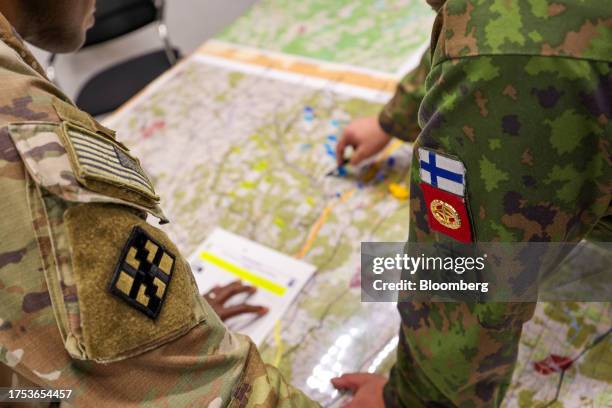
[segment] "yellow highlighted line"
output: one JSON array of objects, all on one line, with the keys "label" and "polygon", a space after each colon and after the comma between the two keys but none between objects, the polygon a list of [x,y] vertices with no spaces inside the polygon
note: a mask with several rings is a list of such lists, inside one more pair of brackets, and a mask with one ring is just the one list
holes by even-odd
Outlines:
[{"label": "yellow highlighted line", "polygon": [[[332,211],[337,202],[334,202],[325,207],[322,213],[311,229],[308,236],[306,241],[299,252],[295,256],[296,258],[301,259],[307,254],[316,238],[320,230],[327,220],[328,217]],[[354,193],[356,189],[353,189],[348,191],[344,192],[340,198],[340,203],[345,203]]]},{"label": "yellow highlighted line", "polygon": [[[295,256],[296,258],[300,259],[304,258],[311,248],[320,230],[324,225],[336,204],[347,202],[355,192],[357,190],[353,189],[343,193],[338,201],[333,202],[324,208],[320,216],[312,227],[304,244],[300,250]],[[393,140],[386,148],[381,155],[381,157],[376,165],[377,165],[384,160],[402,146],[404,143],[398,140]]]},{"label": "yellow highlighted line", "polygon": [[202,251],[199,255],[201,259],[217,266],[227,271],[232,273],[244,281],[248,282],[258,288],[265,289],[278,296],[283,296],[286,292],[287,288],[284,287],[265,278],[263,278],[249,271],[223,259],[207,251]]}]

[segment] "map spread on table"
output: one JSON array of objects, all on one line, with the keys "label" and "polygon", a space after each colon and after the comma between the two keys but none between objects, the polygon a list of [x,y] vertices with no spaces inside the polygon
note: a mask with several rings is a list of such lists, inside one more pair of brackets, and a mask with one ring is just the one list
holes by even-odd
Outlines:
[{"label": "map spread on table", "polygon": [[[350,2],[302,1],[291,5],[286,1],[263,0],[221,35],[223,42],[211,41],[160,79],[107,121],[138,158],[153,180],[170,223],[162,228],[175,240],[185,256],[191,253],[217,226],[317,266],[316,273],[261,348],[265,360],[280,367],[289,380],[312,397],[329,406],[339,399],[327,381],[335,375],[356,370],[385,371],[393,361],[399,322],[394,303],[360,303],[360,242],[365,241],[403,241],[407,237],[408,201],[395,191],[406,185],[411,146],[397,142],[391,144],[376,162],[344,177],[326,176],[335,166],[334,149],[343,127],[356,117],[376,114],[391,94],[398,71],[414,60],[421,44],[397,48],[406,35],[398,28],[407,20],[425,42],[430,28],[420,25],[426,15],[418,1],[363,1],[351,8]],[[512,407],[603,407],[612,405],[612,357],[609,330],[612,324],[609,303],[540,303],[532,320],[523,328],[518,365],[505,403]],[[344,37],[341,24],[352,26],[351,42]],[[297,40],[301,30],[314,36],[306,43]],[[269,16],[274,21],[269,25],[248,23]],[[302,20],[305,29],[288,30]],[[359,58],[376,54],[377,58]]]},{"label": "map spread on table", "polygon": [[296,2],[288,0],[264,0],[259,2],[220,35],[218,39],[232,43],[325,61],[353,65],[358,67],[392,73],[404,72],[408,57],[428,42],[434,15],[431,9],[424,0],[371,0],[363,1],[341,0],[313,0]]}]

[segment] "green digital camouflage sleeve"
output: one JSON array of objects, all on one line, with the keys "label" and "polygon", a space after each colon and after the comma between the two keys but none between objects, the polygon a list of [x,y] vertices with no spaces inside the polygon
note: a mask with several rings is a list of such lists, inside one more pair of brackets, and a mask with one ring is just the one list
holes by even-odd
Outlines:
[{"label": "green digital camouflage sleeve", "polygon": [[[462,162],[465,172],[465,206],[473,240],[481,242],[499,241],[504,242],[576,242],[585,237],[608,241],[612,240],[611,218],[612,177],[610,156],[612,105],[612,16],[605,2],[560,1],[555,3],[524,1],[502,2],[479,2],[468,0],[449,0],[440,3],[432,40],[432,68],[427,78],[426,92],[419,110],[419,123],[422,130],[415,145],[411,178],[411,210],[409,242],[439,242],[453,239],[432,229],[428,215],[430,211],[420,179],[418,153],[420,147]],[[501,404],[515,364],[522,326],[533,313],[534,304],[490,303],[486,304],[401,302],[398,306],[402,319],[397,361],[385,391],[385,400],[388,407],[448,406],[469,407],[489,407]]]},{"label": "green digital camouflage sleeve", "polygon": [[417,67],[403,77],[397,88],[393,97],[385,106],[379,115],[379,123],[382,129],[388,134],[405,141],[414,141],[420,131],[418,124],[418,110],[425,92],[425,80],[430,68],[430,53],[428,49],[423,55]]},{"label": "green digital camouflage sleeve", "polygon": [[[612,189],[612,66],[609,62],[560,57],[499,55],[448,59],[434,65],[427,80],[427,92],[420,110],[421,133],[415,144],[411,181],[411,210],[409,242],[439,242],[453,239],[431,229],[428,216],[429,207],[420,184],[418,149],[422,147],[461,161],[465,165],[466,207],[474,240],[481,242],[577,242],[597,230],[599,239],[612,240],[610,225]],[[385,390],[387,407],[492,407],[500,405],[513,372],[523,323],[530,319],[534,309],[533,303],[486,303],[482,304],[401,302],[398,306],[402,319],[397,361]]]}]

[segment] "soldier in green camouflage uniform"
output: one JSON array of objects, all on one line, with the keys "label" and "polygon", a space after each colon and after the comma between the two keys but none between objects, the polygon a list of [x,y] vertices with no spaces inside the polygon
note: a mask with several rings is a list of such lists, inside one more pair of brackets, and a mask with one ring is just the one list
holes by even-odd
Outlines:
[{"label": "soldier in green camouflage uniform", "polygon": [[[94,407],[226,407],[308,407],[317,405],[285,382],[277,370],[263,363],[253,343],[246,337],[229,332],[205,300],[199,295],[188,264],[165,234],[146,221],[147,215],[166,221],[154,191],[138,162],[116,138],[115,134],[78,109],[47,78],[7,19],[0,14],[0,215],[0,385],[16,388],[31,385],[48,388],[73,390],[73,398],[62,406]],[[72,1],[45,2],[47,9],[40,11],[40,1],[23,0],[0,3],[11,22],[18,21],[28,40],[56,51],[58,47],[74,48],[87,27],[82,21],[91,11],[80,13],[74,33],[46,29],[45,21],[61,25],[63,16],[94,2]],[[19,8],[27,3],[34,13],[46,14],[39,20],[20,17]],[[54,44],[54,34],[67,36],[67,43]]]},{"label": "soldier in green camouflage uniform", "polygon": [[[415,143],[411,181],[411,214],[408,242],[445,242],[453,239],[431,229],[426,201],[420,183],[418,151],[421,147],[459,160],[465,165],[466,203],[474,242],[577,242],[583,238],[612,241],[612,1],[557,0],[503,1],[452,0],[432,2],[438,13],[433,30],[430,50],[419,67],[402,81],[395,95],[377,119],[366,119],[349,126],[339,145],[339,152],[347,145],[356,146],[357,162],[379,151],[392,136]],[[405,302],[398,305],[402,320],[397,362],[384,389],[384,404],[388,407],[479,407],[500,406],[511,378],[523,324],[533,315],[534,303],[486,303],[482,304]],[[333,381],[337,387],[355,390],[354,407],[383,405],[382,387],[386,381],[377,376],[347,375]]]}]

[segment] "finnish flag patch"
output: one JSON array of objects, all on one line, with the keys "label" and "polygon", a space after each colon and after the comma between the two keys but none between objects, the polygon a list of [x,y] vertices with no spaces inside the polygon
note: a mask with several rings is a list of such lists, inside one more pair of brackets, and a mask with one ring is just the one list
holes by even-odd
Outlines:
[{"label": "finnish flag patch", "polygon": [[419,186],[423,194],[427,210],[428,222],[431,229],[441,233],[461,242],[468,243],[473,242],[472,229],[467,204],[467,199],[465,192],[465,181],[466,169],[461,161],[420,147],[418,153],[421,182]]},{"label": "finnish flag patch", "polygon": [[418,152],[420,168],[420,175],[421,181],[439,189],[455,194],[462,197],[465,195],[465,167],[461,161],[445,156],[424,148],[419,148]]}]

